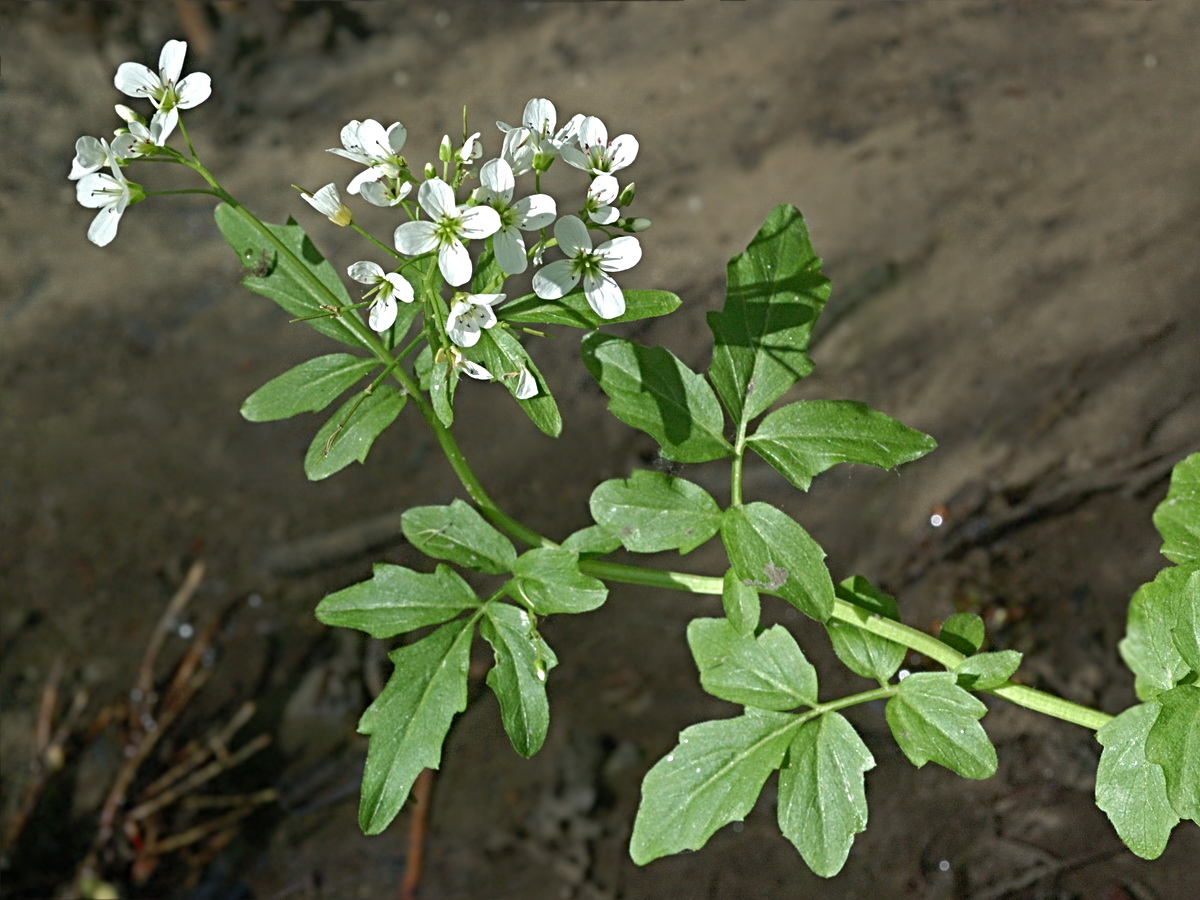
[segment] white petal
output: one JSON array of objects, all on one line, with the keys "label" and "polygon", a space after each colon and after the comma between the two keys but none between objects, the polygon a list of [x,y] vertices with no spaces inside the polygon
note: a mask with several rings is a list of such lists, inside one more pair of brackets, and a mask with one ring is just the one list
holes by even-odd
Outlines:
[{"label": "white petal", "polygon": [[157,73],[143,64],[134,62],[126,62],[119,66],[114,79],[114,86],[123,94],[133,97],[149,97],[162,88],[162,83]]},{"label": "white petal", "polygon": [[503,141],[501,155],[510,165],[515,175],[521,175],[531,170],[535,150],[529,130],[523,127],[512,129],[506,133]]},{"label": "white petal", "polygon": [[443,277],[448,284],[456,287],[466,283],[470,279],[472,272],[472,264],[469,254],[461,241],[456,239],[448,245],[442,245],[438,253],[439,268]]},{"label": "white petal", "polygon": [[386,175],[382,167],[371,167],[364,170],[354,177],[347,186],[347,190],[350,195],[359,195],[362,187],[367,182],[372,182],[378,180]]},{"label": "white petal", "polygon": [[368,119],[361,122],[358,133],[358,139],[366,155],[373,159],[381,159],[390,154],[390,148],[387,144],[387,136],[383,127],[377,120]]},{"label": "white petal", "polygon": [[599,174],[594,177],[588,190],[588,195],[601,204],[610,204],[619,194],[619,185],[617,179],[609,174]]},{"label": "white petal", "polygon": [[587,116],[580,122],[578,134],[578,142],[581,148],[586,149],[593,146],[607,146],[608,142],[607,128],[599,118],[592,116]]},{"label": "white petal", "polygon": [[328,217],[332,218],[340,212],[342,205],[336,186],[332,183],[323,186],[313,195],[302,194],[302,197],[316,209]]},{"label": "white petal", "polygon": [[160,76],[164,82],[177,82],[181,73],[187,47],[186,42],[175,40],[166,41],[161,51],[159,61]]},{"label": "white petal", "polygon": [[394,233],[394,241],[397,251],[405,255],[414,256],[429,252],[437,248],[438,242],[436,235],[436,226],[431,222],[422,220],[405,223],[397,227]]},{"label": "white petal", "polygon": [[413,303],[415,296],[413,286],[399,273],[390,273],[383,276],[386,281],[392,286],[392,296],[399,301],[406,303]]},{"label": "white petal", "polygon": [[481,185],[486,188],[491,196],[502,198],[507,203],[511,201],[515,185],[515,180],[512,168],[504,159],[497,158],[489,161],[481,167],[479,175]]},{"label": "white petal", "polygon": [[595,252],[600,258],[600,268],[605,272],[617,272],[627,270],[639,262],[642,256],[642,250],[640,243],[636,237],[626,235],[617,237],[600,246]]},{"label": "white petal", "polygon": [[573,167],[586,171],[590,171],[591,167],[591,163],[588,156],[573,145],[567,144],[561,147],[560,154],[563,160]]},{"label": "white petal", "polygon": [[521,229],[528,231],[534,231],[548,226],[554,219],[557,213],[555,199],[547,194],[535,194],[516,202],[512,207],[517,211],[519,218],[518,224]]},{"label": "white petal", "polygon": [[524,111],[522,123],[536,134],[549,136],[554,134],[557,120],[557,114],[554,104],[546,99],[535,98],[528,101]]},{"label": "white petal", "polygon": [[173,107],[165,112],[161,110],[155,113],[151,123],[157,120],[161,135],[161,139],[165,142],[168,137],[172,134],[178,122],[179,115],[178,108]]},{"label": "white petal", "polygon": [[377,332],[383,332],[393,325],[397,317],[397,306],[395,300],[389,297],[377,297],[370,307],[368,321],[371,328]]},{"label": "white petal", "polygon": [[482,366],[469,360],[463,359],[461,363],[461,371],[470,377],[479,380],[491,380],[492,377],[490,372]]},{"label": "white petal", "polygon": [[418,198],[420,205],[431,218],[437,220],[449,215],[456,215],[457,211],[453,192],[449,185],[437,177],[421,183],[418,193]]},{"label": "white petal", "polygon": [[617,208],[609,206],[600,206],[589,213],[589,218],[597,224],[604,225],[609,225],[616,221],[620,216],[620,212]]},{"label": "white petal", "polygon": [[112,155],[119,159],[124,159],[137,158],[143,154],[139,148],[140,139],[131,133],[125,133],[117,136],[113,141],[111,147]]},{"label": "white petal", "polygon": [[123,203],[108,206],[100,210],[89,227],[87,235],[89,240],[98,246],[103,247],[109,244],[116,235],[120,219],[125,209],[125,203]]},{"label": "white petal", "polygon": [[86,208],[103,208],[114,204],[118,195],[112,192],[120,188],[119,183],[111,176],[105,173],[91,173],[79,180],[76,185],[77,201]]},{"label": "white petal", "polygon": [[76,155],[72,162],[72,168],[68,178],[72,180],[78,180],[88,174],[93,173],[107,163],[107,153],[103,144],[99,139],[89,136],[81,136],[75,144]]},{"label": "white petal", "polygon": [[526,270],[528,263],[523,237],[517,228],[510,226],[496,233],[493,239],[493,249],[496,261],[502,271],[509,275],[521,274]]},{"label": "white petal", "polygon": [[384,271],[381,266],[371,261],[360,261],[349,266],[347,272],[350,277],[357,282],[369,285],[375,285],[379,278],[384,277]]},{"label": "white petal", "polygon": [[568,257],[574,257],[585,251],[590,251],[592,247],[592,241],[587,229],[581,219],[573,215],[569,215],[561,218],[556,222],[554,232],[560,248]]},{"label": "white petal", "polygon": [[459,301],[452,306],[446,324],[446,330],[448,335],[455,344],[462,347],[472,347],[479,341],[480,335],[479,325],[468,314],[474,309],[470,303],[463,301]]},{"label": "white petal", "polygon": [[624,168],[633,162],[638,152],[639,144],[636,138],[630,134],[623,134],[614,139],[609,149],[610,170],[614,171]]},{"label": "white petal", "polygon": [[460,222],[460,234],[467,239],[485,238],[494,234],[501,228],[501,220],[497,211],[489,206],[470,207],[461,213]]},{"label": "white petal", "polygon": [[558,260],[547,265],[534,274],[532,284],[535,294],[542,299],[557,299],[562,297],[578,284],[580,276],[573,271],[571,260]]},{"label": "white petal", "polygon": [[519,374],[517,385],[515,389],[515,397],[519,400],[529,399],[537,395],[539,390],[536,380],[527,368],[522,368]]},{"label": "white petal", "polygon": [[207,100],[211,94],[211,80],[208,74],[200,72],[193,72],[177,85],[178,107],[182,109],[190,109]]},{"label": "white petal", "polygon": [[389,126],[386,132],[386,145],[390,150],[392,155],[398,155],[407,141],[407,130],[401,123],[397,122]]},{"label": "white petal", "polygon": [[593,310],[603,319],[615,319],[624,313],[626,306],[623,295],[619,287],[613,279],[604,272],[599,275],[589,275],[585,280],[584,286],[586,299]]}]

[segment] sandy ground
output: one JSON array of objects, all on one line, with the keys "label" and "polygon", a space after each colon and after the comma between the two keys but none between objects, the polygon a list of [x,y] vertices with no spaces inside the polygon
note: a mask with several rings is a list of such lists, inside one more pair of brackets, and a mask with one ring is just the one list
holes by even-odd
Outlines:
[{"label": "sandy ground", "polygon": [[[769,469],[748,471],[747,493],[793,512],[826,547],[835,577],[861,572],[898,595],[905,620],[926,628],[957,609],[982,612],[995,627],[991,646],[1025,651],[1027,681],[1114,712],[1133,699],[1115,651],[1129,594],[1162,564],[1149,515],[1166,490],[1165,468],[1200,445],[1200,129],[1200,58],[1194,51],[1200,8],[1144,3],[688,3],[340,4],[342,19],[259,4],[225,8],[208,51],[188,60],[214,76],[215,97],[187,118],[199,152],[232,192],[270,221],[296,215],[340,270],[360,255],[353,236],[314,217],[287,186],[347,181],[353,168],[325,152],[351,117],[404,121],[415,157],[458,128],[463,103],[494,149],[493,120],[515,121],[532,95],[639,136],[637,213],[655,220],[628,286],[675,290],[685,301],[677,315],[622,332],[669,347],[696,367],[707,363],[706,311],[720,306],[725,260],[742,248],[775,203],[802,208],[835,289],[813,351],[818,370],[789,396],[857,398],[937,437],[940,450],[897,474],[852,467],[823,476],[808,495],[785,494]],[[3,132],[0,375],[2,810],[8,825],[27,781],[40,695],[56,656],[64,656],[67,687],[86,687],[95,711],[127,692],[156,621],[193,560],[208,570],[190,609],[197,623],[231,608],[210,681],[150,769],[253,697],[261,710],[243,734],[271,733],[275,747],[231,781],[239,791],[275,785],[284,797],[203,866],[176,855],[127,896],[286,898],[394,896],[404,868],[406,812],[384,837],[364,839],[353,824],[364,741],[353,732],[379,648],[324,632],[310,612],[324,592],[364,578],[372,561],[414,559],[390,532],[323,561],[296,543],[459,494],[452,476],[409,411],[360,467],[313,485],[299,464],[318,419],[250,426],[236,414],[242,399],[270,377],[330,346],[236,284],[240,265],[219,239],[205,198],[158,199],[131,209],[109,249],[91,247],[67,174],[75,137],[112,128],[112,73],[122,60],[148,60],[183,28],[174,5],[3,3]],[[482,694],[453,729],[435,789],[422,898],[1175,898],[1193,897],[1199,830],[1180,827],[1161,861],[1146,864],[1124,851],[1091,800],[1097,745],[1086,731],[997,704],[985,721],[1002,758],[996,778],[969,783],[933,766],[915,772],[890,742],[880,709],[855,717],[880,764],[867,778],[872,820],[837,880],[817,880],[773,828],[772,784],[742,828],[722,830],[704,850],[637,869],[624,851],[642,775],[688,723],[734,712],[700,692],[682,633],[691,615],[716,613],[715,601],[620,588],[601,612],[546,625],[563,664],[553,673],[551,734],[544,752],[528,763],[510,751],[490,695]],[[592,485],[653,462],[654,445],[615,422],[579,361],[575,333],[534,346],[565,413],[562,439],[545,439],[485,389],[463,391],[460,439],[504,508],[555,536],[584,524]],[[4,896],[43,897],[70,875],[120,753],[110,742],[81,735],[4,875]],[[818,662],[829,694],[856,686],[829,663],[820,632],[774,607]],[[721,563],[712,547],[664,565],[717,573]],[[720,491],[721,470],[695,465],[685,474]],[[948,524],[931,530],[930,511],[944,504]]]}]

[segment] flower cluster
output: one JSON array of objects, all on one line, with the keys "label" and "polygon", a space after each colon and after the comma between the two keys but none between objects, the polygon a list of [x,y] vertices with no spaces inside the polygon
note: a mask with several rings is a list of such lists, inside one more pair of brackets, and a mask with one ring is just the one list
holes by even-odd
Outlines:
[{"label": "flower cluster", "polygon": [[[149,122],[126,105],[116,105],[116,111],[125,124],[117,130],[112,142],[89,136],[79,138],[68,179],[76,181],[77,201],[85,207],[99,210],[88,231],[88,239],[100,247],[113,241],[125,209],[146,196],[140,186],[128,180],[122,170],[130,161],[142,157],[174,153],[166,149],[166,142],[179,123],[179,110],[194,108],[211,95],[211,81],[206,73],[193,73],[180,80],[187,44],[173,39],[161,49],[158,72],[141,63],[129,62],[120,64],[114,79],[114,86],[128,97],[149,99],[155,110]],[[99,172],[108,167],[109,173]]]}]

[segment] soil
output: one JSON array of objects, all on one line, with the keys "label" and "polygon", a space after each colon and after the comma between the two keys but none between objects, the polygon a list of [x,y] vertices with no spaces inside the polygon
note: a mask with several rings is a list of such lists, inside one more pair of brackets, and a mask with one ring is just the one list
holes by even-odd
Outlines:
[{"label": "soil", "polygon": [[[113,128],[111,75],[123,60],[153,61],[164,39],[190,38],[188,68],[211,73],[215,96],[185,118],[199,153],[232,193],[270,222],[296,216],[340,271],[362,254],[354,235],[315,217],[288,186],[348,181],[353,167],[325,152],[351,117],[405,122],[414,158],[460,128],[463,104],[493,150],[493,120],[517,121],[527,98],[542,95],[639,137],[636,213],[654,219],[643,261],[622,284],[674,290],[685,302],[674,316],[613,330],[670,348],[693,366],[707,364],[706,311],[720,307],[725,265],[778,202],[801,207],[835,289],[812,351],[818,369],[788,397],[856,398],[936,437],[939,450],[896,473],[841,466],[798,495],[764,467],[747,471],[746,493],[794,513],[826,548],[834,577],[862,574],[898,596],[905,621],[928,628],[955,611],[978,611],[990,622],[990,648],[1022,650],[1025,681],[1113,713],[1133,702],[1131,678],[1116,655],[1129,595],[1163,565],[1150,519],[1172,463],[1200,447],[1200,129],[1200,8],[1190,4],[1093,2],[936,4],[698,2],[619,4],[4,4],[0,121],[7,160],[0,177],[2,245],[0,593],[2,826],[10,828],[30,780],[44,685],[61,657],[63,698],[83,688],[91,700],[3,872],[4,897],[53,897],[79,864],[122,754],[112,732],[89,724],[128,692],[166,604],[197,559],[206,574],[163,652],[162,677],[218,613],[224,615],[208,680],[138,777],[156,777],[252,698],[258,711],[233,743],[268,733],[273,746],[215,782],[227,793],[277,788],[281,799],[251,818],[134,873],[126,838],[111,839],[106,875],[129,897],[284,899],[397,896],[407,859],[408,808],[383,837],[363,838],[356,826],[356,790],[366,743],[353,730],[381,661],[380,646],[319,627],[311,610],[324,593],[366,578],[375,560],[419,564],[396,530],[398,511],[462,494],[412,410],[372,450],[367,464],[310,484],[300,464],[318,417],[255,426],[238,417],[240,401],[269,378],[331,347],[239,284],[240,264],[217,235],[207,197],[154,198],[129,210],[111,247],[92,247],[67,173],[76,137]],[[551,677],[552,726],[545,750],[528,762],[510,750],[491,695],[482,689],[452,730],[433,790],[421,898],[1159,898],[1195,897],[1200,829],[1181,825],[1156,863],[1126,852],[1091,799],[1098,746],[1090,732],[996,702],[985,722],[1002,760],[996,777],[971,783],[933,765],[915,771],[894,746],[878,708],[853,715],[879,763],[867,778],[870,823],[837,879],[815,878],[773,825],[773,781],[744,825],[722,829],[703,850],[636,868],[625,851],[641,777],[687,724],[736,712],[701,692],[683,637],[688,619],[718,613],[718,601],[617,586],[602,611],[547,621],[544,632],[563,662]],[[616,422],[578,359],[576,332],[532,344],[565,416],[561,439],[544,438],[486,386],[464,386],[456,426],[469,457],[501,506],[551,536],[585,525],[592,485],[655,463],[655,445]],[[767,617],[788,623],[818,666],[829,697],[862,685],[831,662],[820,629],[769,603]],[[719,547],[661,565],[717,574]],[[684,474],[720,492],[723,469],[689,465]],[[206,817],[179,810],[162,827],[180,829]],[[149,185],[172,185],[174,171],[152,171]]]}]

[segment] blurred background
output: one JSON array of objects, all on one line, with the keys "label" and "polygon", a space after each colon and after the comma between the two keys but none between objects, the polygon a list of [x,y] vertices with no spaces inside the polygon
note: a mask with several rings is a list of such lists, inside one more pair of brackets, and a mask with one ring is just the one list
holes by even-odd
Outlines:
[{"label": "blurred background", "polygon": [[[418,417],[407,410],[362,465],[310,484],[300,464],[320,416],[253,426],[237,415],[241,400],[274,375],[331,347],[238,283],[242,266],[219,237],[208,197],[158,197],[129,209],[111,246],[94,248],[67,174],[77,137],[115,128],[113,73],[127,59],[154,65],[164,40],[188,40],[186,69],[212,75],[213,98],[184,117],[199,154],[232,193],[268,222],[297,218],[339,271],[364,255],[354,235],[313,214],[289,186],[346,185],[358,168],[326,152],[350,118],[404,122],[409,160],[433,159],[442,134],[460,135],[464,104],[489,156],[500,148],[494,120],[517,122],[529,97],[552,98],[563,120],[578,110],[639,138],[634,213],[655,221],[624,287],[672,289],[685,303],[674,316],[613,330],[706,366],[711,342],[703,315],[723,302],[724,267],[779,202],[802,209],[834,290],[811,351],[818,369],[787,397],[856,398],[938,438],[938,451],[896,473],[841,466],[798,495],[766,468],[747,471],[747,495],[785,507],[826,547],[835,579],[861,573],[898,597],[905,621],[926,629],[958,610],[985,616],[991,648],[1022,650],[1025,681],[1115,713],[1133,701],[1132,680],[1116,654],[1129,595],[1163,565],[1150,519],[1174,462],[1200,447],[1200,149],[1199,8],[1152,3],[689,3],[3,3],[0,337],[0,613],[2,895],[227,898],[401,897],[415,836],[424,840],[421,898],[893,897],[1179,899],[1192,896],[1198,829],[1181,826],[1156,864],[1127,853],[1091,800],[1098,747],[1090,733],[997,703],[985,722],[1002,760],[997,777],[969,783],[935,766],[913,771],[888,736],[881,708],[852,715],[879,763],[866,780],[872,818],[838,879],[816,879],[774,827],[774,781],[744,825],[721,830],[703,851],[635,868],[626,852],[641,777],[687,724],[736,712],[701,692],[683,635],[689,617],[719,614],[719,601],[617,587],[602,611],[544,624],[562,663],[551,679],[552,728],[544,752],[527,762],[510,750],[493,697],[476,681],[471,705],[453,728],[422,824],[407,809],[384,836],[364,839],[356,828],[357,788],[366,747],[354,723],[388,669],[383,645],[319,627],[311,610],[325,593],[366,578],[374,561],[420,564],[398,535],[398,513],[409,505],[448,502],[461,492]],[[530,344],[564,412],[563,437],[544,438],[489,385],[463,386],[456,428],[469,457],[502,507],[553,537],[584,525],[593,485],[657,463],[654,444],[615,421],[578,358],[577,332]],[[825,695],[862,688],[829,659],[822,631],[770,602],[763,619],[786,622],[821,670]],[[709,546],[662,566],[719,574],[720,549]],[[183,170],[144,165],[146,187],[192,187]],[[683,474],[723,495],[724,469],[689,465]],[[383,212],[358,210],[384,236],[394,225]]]}]

